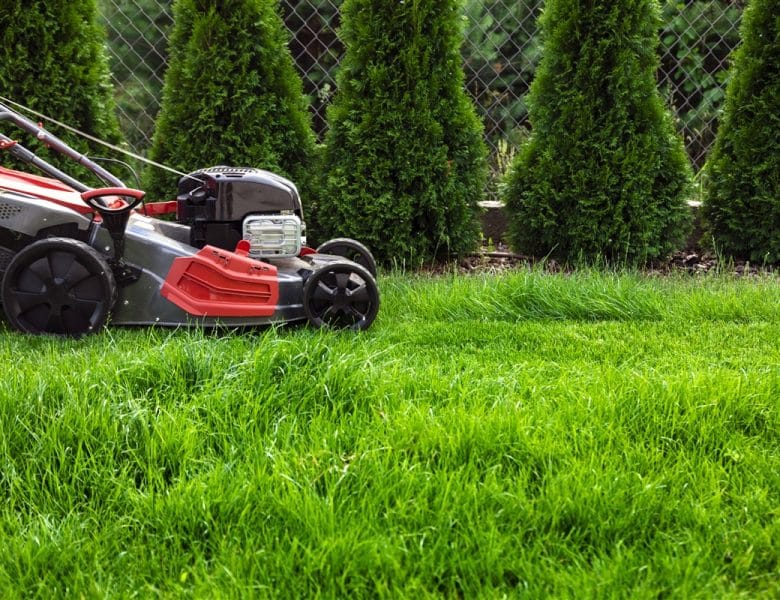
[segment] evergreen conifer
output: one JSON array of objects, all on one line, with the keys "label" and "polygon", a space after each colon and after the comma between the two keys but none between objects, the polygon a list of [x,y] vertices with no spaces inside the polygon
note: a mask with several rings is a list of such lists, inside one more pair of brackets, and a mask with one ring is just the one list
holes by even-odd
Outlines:
[{"label": "evergreen conifer", "polygon": [[659,8],[656,0],[547,0],[541,20],[543,56],[528,98],[533,129],[530,140],[521,148],[510,170],[504,196],[510,218],[509,233],[514,248],[520,252],[572,261],[605,261],[635,264],[666,255],[682,243],[691,219],[686,204],[691,172],[684,148],[656,85]]},{"label": "evergreen conifer", "polygon": [[369,245],[381,263],[416,264],[472,250],[478,241],[477,204],[485,189],[487,173],[486,156],[481,124],[465,91],[460,48],[463,38],[460,4],[455,0],[426,0],[390,2],[382,0],[345,0],[340,35],[347,48],[337,76],[338,90],[328,113],[330,127],[325,142],[324,171],[325,179],[316,214],[320,236],[349,235]]},{"label": "evergreen conifer", "polygon": [[[302,90],[301,80],[287,48],[288,33],[282,22],[276,0],[176,0],[173,6],[174,24],[170,40],[168,69],[165,76],[162,105],[156,124],[149,158],[185,172],[216,165],[263,168],[288,177],[296,183],[305,197],[308,192],[315,142]],[[151,198],[164,198],[176,193],[177,176],[155,168],[145,170],[146,190]]]},{"label": "evergreen conifer", "polygon": [[[113,99],[105,43],[105,33],[100,24],[95,0],[4,0],[0,16],[0,95],[107,142],[118,143],[121,137]],[[35,140],[18,135],[20,142],[46,160],[78,178],[85,178],[88,174],[71,160],[46,150]],[[90,147],[83,139],[51,126],[53,133],[82,153],[89,153]],[[2,164],[24,169],[28,168],[2,154]],[[5,130],[6,135],[16,139],[18,131]],[[101,156],[110,153],[98,146]],[[33,121],[39,120],[34,116],[25,114]],[[100,184],[89,180],[89,184]]]}]

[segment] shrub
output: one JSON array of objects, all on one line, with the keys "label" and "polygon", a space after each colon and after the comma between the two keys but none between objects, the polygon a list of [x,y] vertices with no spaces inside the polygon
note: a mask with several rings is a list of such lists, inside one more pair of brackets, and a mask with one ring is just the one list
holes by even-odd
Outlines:
[{"label": "shrub", "polygon": [[543,55],[528,98],[533,129],[530,139],[520,149],[507,178],[504,197],[510,217],[509,236],[516,250],[539,256],[549,255],[566,261],[581,260],[638,263],[664,256],[682,242],[691,219],[685,202],[692,174],[682,143],[656,86],[658,6],[654,0],[593,1],[585,4],[571,0],[551,0],[546,3],[540,24],[543,34]]},{"label": "shrub", "polygon": [[[288,36],[273,0],[178,0],[173,4],[174,24],[170,41],[169,66],[165,76],[162,103],[149,155],[152,159],[183,171],[189,171],[218,164],[259,167],[290,177],[306,196],[315,146],[300,80],[287,49]],[[147,169],[145,173],[146,187],[150,197],[164,197],[175,192],[177,176],[158,169]]]},{"label": "shrub", "polygon": [[460,47],[463,38],[457,0],[425,0],[389,3],[378,0],[346,0],[343,6],[341,32],[347,50],[338,73],[338,91],[328,112],[330,129],[326,137],[323,190],[317,212],[321,235],[350,235],[370,245],[381,262],[419,263],[469,251],[474,248],[480,236],[475,214],[486,183],[486,155],[481,125],[465,92]]},{"label": "shrub", "polygon": [[[99,24],[95,0],[4,0],[0,16],[0,94],[75,128],[112,143],[121,141],[110,82],[107,57],[104,45],[105,33]],[[65,157],[48,152],[35,140],[22,139],[23,144],[55,165],[79,178],[87,177],[87,172]],[[84,154],[89,151],[89,146],[83,139],[64,131],[52,129],[53,133]],[[3,154],[3,164],[20,168],[7,154]],[[14,137],[16,132],[6,131],[7,136]]]},{"label": "shrub", "polygon": [[704,214],[710,225],[716,247],[727,255],[759,262],[780,262],[780,139],[778,135],[778,115],[780,111],[780,37],[777,0],[752,0],[745,9],[741,31],[743,42],[734,55],[731,78],[727,88],[724,113],[713,151],[706,168],[707,189]]}]

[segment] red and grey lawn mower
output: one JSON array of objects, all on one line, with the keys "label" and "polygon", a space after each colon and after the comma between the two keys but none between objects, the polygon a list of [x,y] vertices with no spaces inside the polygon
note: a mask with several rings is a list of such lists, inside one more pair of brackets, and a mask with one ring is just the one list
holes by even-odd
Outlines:
[{"label": "red and grey lawn mower", "polygon": [[[284,178],[262,169],[216,166],[181,176],[175,201],[143,204],[143,191],[127,188],[117,177],[7,106],[0,104],[0,121],[11,123],[92,171],[107,187],[93,189],[69,176],[0,132],[0,149],[44,172],[41,176],[0,167],[0,264],[2,309],[11,327],[29,333],[79,336],[98,331],[108,322],[114,325],[150,325],[249,326],[309,320],[312,325],[361,330],[371,326],[380,304],[376,279],[376,264],[368,248],[346,237],[328,241],[315,250],[306,246],[302,206],[295,184]],[[175,215],[175,219],[156,218],[164,214]]]}]

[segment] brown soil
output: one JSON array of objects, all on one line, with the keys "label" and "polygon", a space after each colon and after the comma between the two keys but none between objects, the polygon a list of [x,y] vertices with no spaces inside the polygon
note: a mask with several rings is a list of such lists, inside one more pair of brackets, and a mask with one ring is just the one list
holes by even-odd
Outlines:
[{"label": "brown soil", "polygon": [[[770,274],[780,277],[780,265],[770,266],[760,266],[744,261],[730,261],[724,264],[719,262],[717,257],[712,253],[693,250],[676,252],[668,260],[655,262],[644,269],[649,274],[662,275],[676,273],[702,274],[717,270],[739,276],[756,276]],[[452,273],[454,268],[459,272],[464,274],[499,273],[532,266],[540,262],[530,257],[513,253],[506,247],[499,246],[494,248],[484,248],[479,252],[453,263],[431,267],[426,270],[434,274]],[[573,268],[563,265],[551,259],[543,262],[545,270],[553,273],[572,272]]]}]

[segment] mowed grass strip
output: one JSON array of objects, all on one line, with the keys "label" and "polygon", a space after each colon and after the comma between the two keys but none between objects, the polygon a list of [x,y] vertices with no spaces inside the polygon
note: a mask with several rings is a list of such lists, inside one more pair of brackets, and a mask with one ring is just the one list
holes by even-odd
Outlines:
[{"label": "mowed grass strip", "polygon": [[362,334],[325,332],[297,326],[212,335],[198,330],[113,329],[79,341],[39,338],[0,331],[0,358],[6,366],[0,385],[0,489],[4,500],[0,515],[0,594],[3,598],[164,596],[227,597],[544,597],[772,597],[780,594],[778,574],[780,439],[780,286],[775,276],[741,279],[724,276],[658,278],[593,271],[557,276],[533,270],[494,276],[382,276],[383,307],[373,328]]}]

